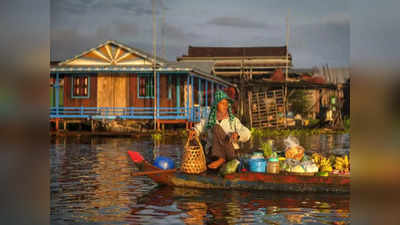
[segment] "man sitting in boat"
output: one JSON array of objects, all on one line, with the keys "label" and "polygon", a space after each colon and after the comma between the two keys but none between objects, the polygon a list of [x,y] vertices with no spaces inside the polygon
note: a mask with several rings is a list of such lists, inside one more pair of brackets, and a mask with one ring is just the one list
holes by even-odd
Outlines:
[{"label": "man sitting in boat", "polygon": [[226,93],[220,90],[215,91],[214,101],[210,113],[207,119],[204,118],[189,131],[189,140],[193,140],[194,136],[198,136],[207,131],[207,143],[205,148],[205,153],[207,156],[208,161],[213,161],[207,166],[211,169],[216,169],[221,166],[224,162],[229,161],[235,158],[236,152],[239,148],[238,141],[243,142],[247,142],[250,138],[251,134],[248,128],[243,125],[238,118],[233,115],[231,107],[233,100],[228,97]]}]

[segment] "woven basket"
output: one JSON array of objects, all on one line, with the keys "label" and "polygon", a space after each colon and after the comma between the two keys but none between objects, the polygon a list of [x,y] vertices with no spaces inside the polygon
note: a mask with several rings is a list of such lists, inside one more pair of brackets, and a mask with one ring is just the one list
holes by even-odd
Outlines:
[{"label": "woven basket", "polygon": [[185,146],[185,150],[183,156],[181,164],[181,171],[185,173],[192,174],[198,174],[203,172],[207,170],[206,163],[206,161],[204,153],[203,148],[198,138],[199,137],[195,137],[196,142],[197,140],[198,146],[190,146],[190,143],[189,138]]}]

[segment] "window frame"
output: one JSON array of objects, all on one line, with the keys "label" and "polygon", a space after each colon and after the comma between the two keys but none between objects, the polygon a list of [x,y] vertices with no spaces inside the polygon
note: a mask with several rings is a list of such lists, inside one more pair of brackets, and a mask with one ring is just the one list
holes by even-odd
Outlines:
[{"label": "window frame", "polygon": [[174,85],[173,79],[172,75],[169,74],[167,79],[168,97],[169,100],[172,100],[172,89]]},{"label": "window frame", "polygon": [[[71,98],[76,99],[85,99],[90,98],[90,76],[88,75],[78,74],[80,75],[72,75],[71,86]],[[80,95],[76,96],[74,93],[74,79],[78,77],[87,77],[87,95]]]},{"label": "window frame", "polygon": [[[153,99],[154,97],[154,80],[153,76],[149,75],[145,75],[141,74],[137,76],[137,98],[142,99]],[[141,78],[145,78],[146,79],[145,84],[145,91],[146,89],[146,83],[147,79],[150,79],[150,88],[152,85],[152,95],[148,96],[142,96],[140,95],[140,91],[141,87],[140,86],[140,82]]]}]

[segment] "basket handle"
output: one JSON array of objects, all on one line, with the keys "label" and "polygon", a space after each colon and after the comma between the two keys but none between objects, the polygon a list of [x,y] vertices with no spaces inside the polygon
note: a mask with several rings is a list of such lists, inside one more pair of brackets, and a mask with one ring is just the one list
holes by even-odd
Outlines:
[{"label": "basket handle", "polygon": [[[203,150],[203,148],[198,136],[195,136],[194,138],[198,144],[201,150]],[[185,145],[186,148],[189,147],[190,143],[189,136]]]}]

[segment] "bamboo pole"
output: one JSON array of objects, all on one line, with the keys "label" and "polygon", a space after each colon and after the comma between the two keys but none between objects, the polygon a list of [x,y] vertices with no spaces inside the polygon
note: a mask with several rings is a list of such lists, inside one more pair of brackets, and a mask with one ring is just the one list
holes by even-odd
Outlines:
[{"label": "bamboo pole", "polygon": [[161,33],[162,40],[161,55],[165,60],[166,58],[166,45],[165,41],[166,37],[165,38],[166,33],[166,29],[165,14],[165,8],[163,7],[161,7],[162,13],[162,27],[161,31],[162,35]]},{"label": "bamboo pole", "polygon": [[285,121],[284,123],[286,129],[287,127],[287,120],[288,102],[288,89],[287,85],[288,73],[289,53],[288,49],[289,35],[289,19],[290,9],[288,9],[288,15],[286,19],[287,30],[286,33],[286,63],[285,80],[284,99],[284,108]]},{"label": "bamboo pole", "polygon": [[244,92],[242,90],[244,89],[243,80],[244,75],[243,72],[244,56],[243,47],[242,49],[242,54],[240,70],[239,83],[240,94],[239,95],[240,106],[239,113],[241,116],[242,117],[244,113],[244,105],[243,107],[244,101]]},{"label": "bamboo pole", "polygon": [[248,127],[252,128],[253,127],[252,112],[252,91],[248,91],[247,94],[248,92],[248,111],[250,126]]},{"label": "bamboo pole", "polygon": [[154,81],[153,79],[154,86],[153,84],[154,98],[154,115],[153,113],[154,121],[154,130],[158,129],[157,128],[157,103],[157,93],[156,88],[158,84],[157,85],[156,72],[156,25],[155,6],[155,0],[152,0],[152,7],[153,25],[153,67],[153,75]]}]

